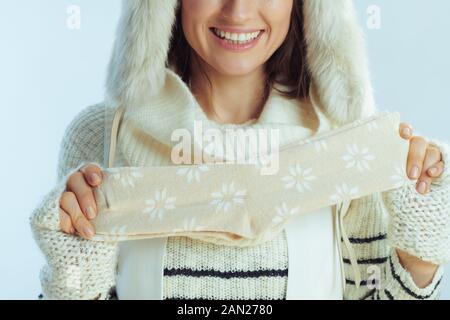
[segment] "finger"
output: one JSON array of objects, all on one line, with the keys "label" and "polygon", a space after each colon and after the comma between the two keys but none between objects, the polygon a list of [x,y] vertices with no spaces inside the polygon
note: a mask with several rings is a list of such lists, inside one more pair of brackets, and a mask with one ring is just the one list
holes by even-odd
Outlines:
[{"label": "finger", "polygon": [[92,188],[87,183],[82,172],[77,172],[70,176],[67,182],[67,191],[70,191],[74,193],[81,209],[85,216],[89,219],[94,219],[96,215],[97,209],[95,198]]},{"label": "finger", "polygon": [[66,233],[69,234],[74,234],[75,230],[72,225],[71,219],[70,217],[63,209],[59,208],[60,226],[61,230]]},{"label": "finger", "polygon": [[101,184],[103,176],[102,175],[102,170],[96,165],[91,164],[86,166],[79,170],[83,173],[87,183],[92,187],[96,187]]},{"label": "finger", "polygon": [[416,189],[419,193],[424,194],[428,193],[430,187],[433,179],[426,174],[424,174],[419,178],[417,183],[416,185]]},{"label": "finger", "polygon": [[411,125],[407,123],[400,123],[399,132],[400,132],[400,136],[405,139],[408,140],[412,137],[413,131],[413,129]]},{"label": "finger", "polygon": [[90,239],[95,234],[95,230],[93,226],[89,222],[84,215],[81,210],[75,195],[73,192],[65,192],[61,197],[60,203],[60,207],[67,213],[68,213],[71,219],[72,224],[74,228],[83,238]]},{"label": "finger", "polygon": [[422,171],[423,164],[424,162],[428,144],[424,138],[417,136],[418,137],[413,137],[410,141],[409,154],[408,152],[407,169],[408,177],[413,180],[415,180],[419,178]]},{"label": "finger", "polygon": [[430,177],[437,178],[439,178],[442,174],[444,170],[444,163],[445,162],[441,161],[439,162],[428,169],[428,173]]},{"label": "finger", "polygon": [[426,154],[424,160],[421,174],[416,185],[416,189],[419,193],[424,194],[428,192],[432,182],[433,178],[429,176],[427,171],[434,165],[440,161],[440,152],[438,149],[432,148],[427,148]]}]

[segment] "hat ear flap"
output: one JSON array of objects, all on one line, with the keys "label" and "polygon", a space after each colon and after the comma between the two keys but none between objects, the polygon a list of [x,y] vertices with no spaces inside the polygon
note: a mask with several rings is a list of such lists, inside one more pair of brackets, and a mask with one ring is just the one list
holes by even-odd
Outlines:
[{"label": "hat ear flap", "polygon": [[304,0],[304,20],[305,36],[308,49],[307,56],[308,66],[312,80],[319,98],[321,107],[326,115],[332,118],[339,126],[373,114],[375,110],[375,106],[366,56],[366,49],[363,34],[358,24],[353,2],[349,0]]},{"label": "hat ear flap", "polygon": [[165,70],[169,47],[172,36],[173,25],[176,19],[175,15],[179,0],[122,0],[122,13],[116,33],[116,37],[113,51],[108,68],[106,87],[106,100],[111,104],[121,104],[125,105],[134,104],[142,104],[163,86],[165,78]]}]

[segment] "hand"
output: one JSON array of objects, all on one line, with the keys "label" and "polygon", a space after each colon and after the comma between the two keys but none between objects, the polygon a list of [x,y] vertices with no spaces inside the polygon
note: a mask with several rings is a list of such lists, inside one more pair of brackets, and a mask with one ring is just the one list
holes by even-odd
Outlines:
[{"label": "hand", "polygon": [[78,234],[86,239],[90,239],[95,235],[95,231],[94,227],[90,221],[96,217],[97,211],[96,203],[93,189],[102,183],[102,171],[98,166],[91,164],[85,166],[71,176],[67,179],[66,190],[62,195],[60,199],[60,226],[62,231],[69,234]]},{"label": "hand", "polygon": [[417,180],[416,189],[419,193],[424,194],[428,193],[433,179],[436,179],[440,177],[444,171],[444,164],[441,151],[435,146],[430,144],[425,138],[418,136],[413,136],[413,130],[411,125],[406,123],[400,123],[400,136],[406,140],[410,140],[410,147],[406,166],[408,177],[412,180]]},{"label": "hand", "polygon": [[[440,177],[444,171],[444,164],[441,151],[436,147],[429,144],[425,138],[418,136],[413,136],[413,131],[412,126],[406,123],[400,123],[400,136],[405,139],[410,141],[410,145],[406,167],[408,177],[413,180],[417,180],[416,189],[419,193],[424,194],[428,193],[433,179]],[[431,282],[438,267],[438,265],[425,261],[404,251],[397,248],[396,250],[399,260],[404,268],[409,271],[414,281],[419,287],[424,288]]]}]

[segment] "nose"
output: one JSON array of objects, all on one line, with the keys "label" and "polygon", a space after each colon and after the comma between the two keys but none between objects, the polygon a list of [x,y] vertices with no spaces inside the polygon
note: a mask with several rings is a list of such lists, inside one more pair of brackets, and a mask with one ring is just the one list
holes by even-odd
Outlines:
[{"label": "nose", "polygon": [[222,8],[222,16],[229,21],[236,23],[241,23],[245,22],[251,18],[254,14],[257,9],[257,3],[256,5],[257,0],[225,0],[225,4]]}]

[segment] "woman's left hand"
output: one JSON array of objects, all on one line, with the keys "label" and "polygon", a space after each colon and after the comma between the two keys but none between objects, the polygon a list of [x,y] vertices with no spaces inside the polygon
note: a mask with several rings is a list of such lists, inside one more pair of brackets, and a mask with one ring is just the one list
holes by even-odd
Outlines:
[{"label": "woman's left hand", "polygon": [[418,136],[413,136],[413,129],[411,125],[407,123],[400,123],[400,136],[406,140],[410,140],[410,144],[406,167],[408,177],[412,180],[417,180],[416,189],[419,193],[424,194],[429,192],[432,181],[440,177],[444,171],[444,164],[442,154],[440,149],[434,145],[430,144],[424,137]]},{"label": "woman's left hand", "polygon": [[[411,125],[406,123],[400,123],[400,136],[406,140],[410,140],[409,150],[406,167],[408,177],[412,180],[418,180],[415,188],[420,194],[424,194],[428,193],[433,179],[439,178],[444,171],[444,164],[441,150],[436,146],[431,144],[424,138],[420,136],[413,136],[413,129]],[[417,286],[424,288],[431,282],[438,267],[438,265],[423,260],[401,249],[397,248],[397,254],[403,267],[409,271]]]}]

